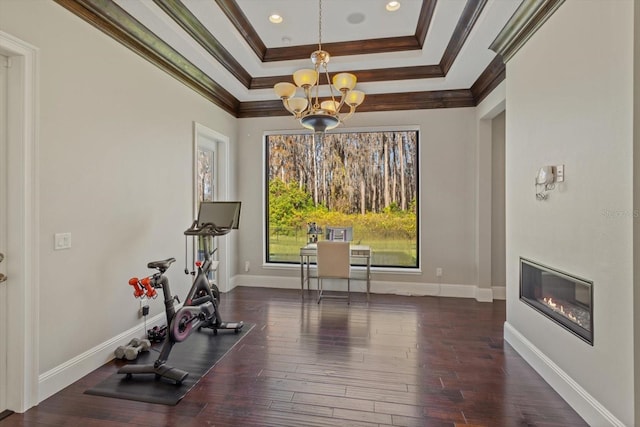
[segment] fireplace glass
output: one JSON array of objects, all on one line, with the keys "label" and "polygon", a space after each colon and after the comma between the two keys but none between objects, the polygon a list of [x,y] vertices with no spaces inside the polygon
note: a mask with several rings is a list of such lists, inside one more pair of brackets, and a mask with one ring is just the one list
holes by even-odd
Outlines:
[{"label": "fireplace glass", "polygon": [[520,299],[530,306],[593,346],[593,283],[588,281],[534,262],[524,258],[520,258]]}]

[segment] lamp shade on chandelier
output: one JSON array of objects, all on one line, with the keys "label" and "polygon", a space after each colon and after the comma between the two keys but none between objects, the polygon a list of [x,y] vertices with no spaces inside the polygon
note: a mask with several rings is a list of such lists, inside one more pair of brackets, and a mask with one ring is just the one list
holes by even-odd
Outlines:
[{"label": "lamp shade on chandelier", "polygon": [[[330,54],[322,49],[321,41],[322,11],[322,0],[319,0],[319,38],[318,49],[311,54],[311,60],[314,65],[313,69],[301,69],[293,73],[293,80],[295,84],[284,82],[277,83],[274,87],[275,94],[282,100],[284,106],[304,127],[312,130],[317,133],[332,129],[352,116],[359,105],[363,102],[365,95],[362,91],[354,89],[357,81],[356,76],[350,73],[339,73],[330,78],[327,66],[330,59]],[[323,74],[325,76],[329,89],[330,96],[324,100],[320,100],[319,91]],[[295,96],[298,88],[302,89],[304,96]],[[339,101],[334,94],[334,90],[340,93]],[[343,113],[346,104],[348,111]]]}]

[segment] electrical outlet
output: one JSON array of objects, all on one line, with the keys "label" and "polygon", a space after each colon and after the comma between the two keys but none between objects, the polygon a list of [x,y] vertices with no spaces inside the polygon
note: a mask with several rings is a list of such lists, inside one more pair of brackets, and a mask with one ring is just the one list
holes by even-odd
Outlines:
[{"label": "electrical outlet", "polygon": [[140,301],[140,305],[138,311],[138,318],[141,318],[148,315],[150,310],[150,309],[149,305],[142,305],[142,301]]},{"label": "electrical outlet", "polygon": [[436,277],[442,277],[443,275],[443,269],[439,267],[437,268],[436,269]]},{"label": "electrical outlet", "polygon": [[250,263],[249,261],[245,261],[245,272],[249,272],[250,270]]}]

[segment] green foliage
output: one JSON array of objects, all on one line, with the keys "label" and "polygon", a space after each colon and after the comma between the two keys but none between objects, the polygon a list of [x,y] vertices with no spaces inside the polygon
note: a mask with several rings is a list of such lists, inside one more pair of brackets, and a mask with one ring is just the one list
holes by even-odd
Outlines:
[{"label": "green foliage", "polygon": [[269,182],[269,203],[270,261],[297,261],[299,247],[305,244],[307,223],[314,222],[321,227],[332,226],[353,226],[355,242],[372,246],[379,265],[391,265],[414,266],[416,261],[417,231],[417,223],[415,211],[415,199],[411,201],[408,211],[402,211],[398,205],[394,203],[379,213],[351,214],[329,209],[322,205],[314,208],[312,197],[293,182],[287,184],[277,178]]},{"label": "green foliage", "polygon": [[282,232],[300,227],[307,215],[307,211],[313,207],[313,202],[310,195],[296,185],[295,182],[285,183],[279,179],[274,179],[269,182],[269,224],[272,232]]},{"label": "green foliage", "polygon": [[379,238],[399,238],[411,240],[416,240],[416,225],[415,204],[412,200],[411,210],[401,211],[397,204],[393,204],[379,213],[368,212],[364,215],[358,214],[349,214],[334,210],[329,210],[321,205],[314,209],[312,197],[294,183],[287,184],[276,178],[269,183],[269,222],[272,233],[291,235],[298,230],[304,230],[308,222],[314,222],[323,227],[328,225],[337,226],[353,226],[356,240],[369,240]]},{"label": "green foliage", "polygon": [[400,207],[396,202],[392,202],[391,204],[383,209],[383,212],[386,213],[400,212],[401,211]]}]

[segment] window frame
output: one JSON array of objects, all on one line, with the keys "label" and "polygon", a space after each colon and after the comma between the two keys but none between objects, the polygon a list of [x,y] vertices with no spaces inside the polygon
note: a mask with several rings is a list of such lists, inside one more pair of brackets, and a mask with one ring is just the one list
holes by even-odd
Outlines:
[{"label": "window frame", "polygon": [[[416,266],[390,266],[372,265],[370,269],[380,272],[411,273],[422,273],[422,247],[421,238],[422,234],[421,201],[422,197],[421,188],[421,149],[421,131],[419,125],[403,125],[401,126],[363,127],[353,128],[340,128],[326,132],[326,134],[389,132],[416,132],[416,151],[415,155],[416,171],[416,192],[417,198],[415,207],[416,211]],[[311,135],[312,132],[301,129],[289,130],[271,130],[263,132],[262,138],[263,192],[262,204],[263,230],[262,244],[263,248],[263,268],[269,268],[298,267],[301,263],[293,261],[269,261],[269,211],[268,207],[269,199],[269,181],[268,176],[269,166],[268,137],[275,135]]]}]

